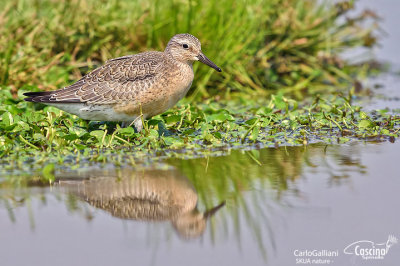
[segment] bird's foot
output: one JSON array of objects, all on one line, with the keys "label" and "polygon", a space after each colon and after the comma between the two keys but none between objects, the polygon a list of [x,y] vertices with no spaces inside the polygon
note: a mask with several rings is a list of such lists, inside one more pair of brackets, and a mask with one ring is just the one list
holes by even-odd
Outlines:
[{"label": "bird's foot", "polygon": [[121,128],[124,128],[129,127],[133,125],[134,125],[135,128],[138,133],[142,131],[143,127],[143,125],[141,117],[140,116],[138,117],[133,121],[131,122],[122,122],[121,124]]},{"label": "bird's foot", "polygon": [[143,125],[141,117],[140,116],[134,120],[133,123],[138,133],[142,131],[143,127]]},{"label": "bird's foot", "polygon": [[120,128],[125,128],[130,126],[130,123],[126,122],[121,122],[120,126],[122,127]]}]

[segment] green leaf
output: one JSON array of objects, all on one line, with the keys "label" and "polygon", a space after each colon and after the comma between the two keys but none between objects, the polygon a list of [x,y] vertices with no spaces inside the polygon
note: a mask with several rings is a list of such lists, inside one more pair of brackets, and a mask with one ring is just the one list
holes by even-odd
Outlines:
[{"label": "green leaf", "polygon": [[161,139],[163,139],[165,144],[168,146],[172,145],[175,141],[176,143],[176,139],[173,137],[164,137]]},{"label": "green leaf", "polygon": [[232,115],[229,115],[231,114],[220,112],[222,113],[213,114],[211,115],[207,115],[207,121],[210,122],[212,121],[217,122],[231,121],[235,120]]},{"label": "green leaf", "polygon": [[132,127],[127,127],[125,128],[119,128],[117,132],[123,135],[128,136],[132,136],[135,132],[134,128]]},{"label": "green leaf", "polygon": [[365,119],[361,120],[358,124],[358,127],[361,128],[369,128],[374,126],[372,122],[370,120]]},{"label": "green leaf", "polygon": [[185,135],[189,135],[195,132],[195,130],[191,128],[186,130],[182,133]]},{"label": "green leaf", "polygon": [[93,130],[95,131],[91,131],[90,134],[90,135],[95,137],[99,143],[102,139],[104,134],[104,131],[100,130]]},{"label": "green leaf", "polygon": [[368,118],[368,115],[364,112],[361,111],[360,113],[360,117],[361,119],[365,119]]},{"label": "green leaf", "polygon": [[171,125],[176,123],[180,121],[181,117],[181,115],[171,115],[164,118],[165,119],[165,123],[168,125]]},{"label": "green leaf", "polygon": [[153,129],[152,129],[150,130],[149,131],[149,135],[154,137],[158,137],[159,136],[159,132],[157,130]]},{"label": "green leaf", "polygon": [[270,115],[272,113],[272,109],[267,107],[261,107],[261,108],[257,110],[256,114],[261,115],[265,115],[263,116]]},{"label": "green leaf", "polygon": [[248,120],[244,123],[248,125],[253,125],[258,119],[259,118],[253,118]]},{"label": "green leaf", "polygon": [[10,112],[6,112],[1,116],[2,120],[2,123],[4,126],[5,127],[11,126],[13,124],[14,120],[12,114]]},{"label": "green leaf", "polygon": [[257,140],[259,133],[260,128],[259,126],[255,126],[253,129],[251,134],[250,137],[251,140]]},{"label": "green leaf", "polygon": [[214,134],[214,138],[215,137],[218,139],[222,139],[222,136],[220,132],[214,132],[213,136]]}]

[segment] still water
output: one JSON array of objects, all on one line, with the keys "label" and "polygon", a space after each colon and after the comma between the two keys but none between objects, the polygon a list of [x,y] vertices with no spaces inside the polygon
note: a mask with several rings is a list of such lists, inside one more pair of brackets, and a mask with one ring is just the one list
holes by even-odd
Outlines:
[{"label": "still water", "polygon": [[[36,183],[27,187],[5,181],[1,182],[0,207],[0,251],[1,265],[281,265],[296,265],[296,259],[307,262],[306,258],[332,260],[331,265],[395,265],[400,259],[400,244],[393,244],[383,259],[365,261],[360,256],[344,254],[343,250],[351,243],[362,240],[369,240],[377,244],[386,242],[390,235],[400,236],[399,192],[400,176],[398,168],[400,143],[370,143],[354,142],[343,145],[312,145],[304,147],[286,147],[253,151],[233,151],[227,156],[188,160],[170,160],[166,164],[138,169],[91,169],[57,174],[57,181],[51,186]],[[298,256],[303,250],[329,252],[339,255],[310,257]]]}]

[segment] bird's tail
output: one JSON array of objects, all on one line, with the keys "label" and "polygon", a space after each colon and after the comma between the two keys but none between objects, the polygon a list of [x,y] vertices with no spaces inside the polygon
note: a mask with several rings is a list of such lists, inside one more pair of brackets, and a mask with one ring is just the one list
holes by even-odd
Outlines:
[{"label": "bird's tail", "polygon": [[48,91],[45,91],[41,92],[27,92],[22,95],[26,96],[28,97],[23,99],[26,101],[31,102],[43,102],[43,98],[46,98],[46,96],[48,97],[53,92]]}]

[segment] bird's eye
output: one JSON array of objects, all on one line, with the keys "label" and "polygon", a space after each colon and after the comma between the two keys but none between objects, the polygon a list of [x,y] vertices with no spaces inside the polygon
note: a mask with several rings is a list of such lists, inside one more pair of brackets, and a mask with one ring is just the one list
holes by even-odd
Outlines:
[{"label": "bird's eye", "polygon": [[187,44],[182,44],[182,46],[184,49],[188,49],[189,47],[189,45]]}]

